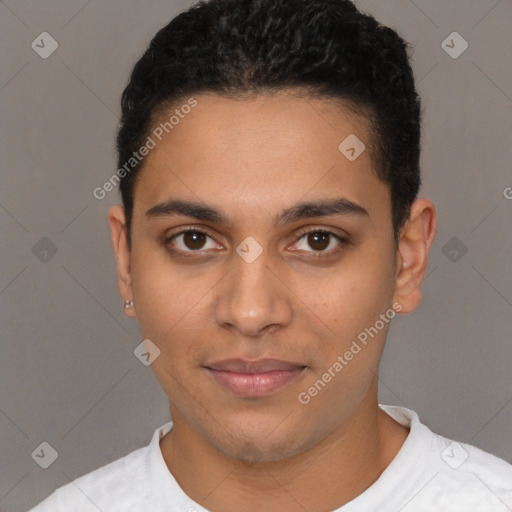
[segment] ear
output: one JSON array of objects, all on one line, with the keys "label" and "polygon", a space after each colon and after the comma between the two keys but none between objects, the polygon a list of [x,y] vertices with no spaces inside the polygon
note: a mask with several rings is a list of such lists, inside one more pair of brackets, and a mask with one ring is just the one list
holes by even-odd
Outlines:
[{"label": "ear", "polygon": [[[122,300],[133,300],[134,294],[133,295],[132,281],[130,271],[130,252],[127,241],[126,219],[124,208],[120,205],[114,205],[109,209],[108,216],[110,227],[111,235],[118,271],[118,287]],[[135,307],[124,309],[125,314],[131,318],[136,318]]]},{"label": "ear", "polygon": [[400,231],[396,259],[396,276],[394,301],[398,302],[403,307],[398,311],[402,314],[409,313],[417,309],[421,302],[422,297],[420,288],[425,275],[428,263],[428,254],[436,233],[437,222],[435,206],[428,198],[416,199],[411,208],[411,213],[408,219]]}]

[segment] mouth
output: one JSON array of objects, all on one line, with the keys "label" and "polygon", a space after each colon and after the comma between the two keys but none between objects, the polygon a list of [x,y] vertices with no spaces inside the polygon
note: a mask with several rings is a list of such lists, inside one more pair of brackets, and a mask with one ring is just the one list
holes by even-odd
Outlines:
[{"label": "mouth", "polygon": [[296,363],[273,359],[269,359],[250,361],[239,359],[233,359],[209,364],[205,367],[216,382],[236,395],[242,397],[260,397],[268,395],[296,379],[306,370],[307,366]]}]

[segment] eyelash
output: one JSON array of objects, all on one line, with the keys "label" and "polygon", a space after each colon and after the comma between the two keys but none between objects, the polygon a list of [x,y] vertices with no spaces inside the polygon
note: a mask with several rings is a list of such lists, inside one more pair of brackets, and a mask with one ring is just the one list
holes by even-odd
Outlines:
[{"label": "eyelash", "polygon": [[[330,256],[342,250],[343,247],[349,245],[349,241],[345,238],[333,232],[323,228],[314,228],[312,229],[304,229],[298,233],[296,243],[304,237],[304,236],[315,233],[320,233],[329,235],[337,240],[339,244],[337,248],[326,251],[305,251],[310,252],[314,255],[309,257],[316,258],[327,257],[323,255]],[[166,247],[177,237],[189,233],[200,233],[205,235],[213,240],[213,237],[206,231],[200,228],[194,227],[195,228],[190,227],[168,236],[164,238],[163,242]],[[168,249],[186,257],[196,257],[191,255],[195,253],[200,253],[203,249],[184,251],[180,249]],[[301,252],[299,249],[297,252]]]}]

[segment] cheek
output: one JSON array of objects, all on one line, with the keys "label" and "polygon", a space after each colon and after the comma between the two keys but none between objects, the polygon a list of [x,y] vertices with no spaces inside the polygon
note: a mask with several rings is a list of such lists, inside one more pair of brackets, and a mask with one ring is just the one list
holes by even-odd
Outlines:
[{"label": "cheek", "polygon": [[200,361],[205,346],[212,346],[203,330],[209,318],[211,322],[211,310],[208,300],[211,296],[209,293],[220,278],[215,272],[207,273],[191,273],[172,265],[168,262],[143,257],[147,252],[140,251],[132,257],[132,272],[134,295],[136,302],[136,313],[142,337],[150,339],[160,350],[160,356],[152,366],[157,377],[164,389],[175,388],[171,376],[179,376],[180,382],[185,376],[181,374],[186,369]]},{"label": "cheek", "polygon": [[304,302],[310,310],[316,313],[334,333],[344,333],[343,337],[356,335],[358,330],[373,324],[389,307],[392,300],[394,288],[392,273],[387,262],[382,257],[376,260],[366,261],[362,259],[356,264],[340,268],[325,278],[321,285],[317,280],[315,284],[302,282],[297,284],[298,296],[303,297]]},{"label": "cheek", "polygon": [[[304,390],[311,399],[311,412],[318,410],[319,415],[330,404],[335,407],[342,402],[348,410],[362,400],[370,384],[374,380],[383,351],[389,323],[393,316],[390,303],[392,299],[388,281],[382,279],[382,273],[373,272],[360,275],[351,274],[350,278],[332,283],[327,297],[323,296],[323,300],[315,302],[311,307],[317,307],[320,316],[325,319],[330,331],[326,338],[325,329],[319,329],[317,340],[316,364]],[[387,313],[386,321],[381,320],[381,315]],[[307,327],[311,330],[311,324]]]},{"label": "cheek", "polygon": [[163,341],[171,336],[181,322],[187,322],[189,317],[193,317],[200,305],[201,298],[209,287],[206,279],[186,277],[185,273],[174,267],[153,248],[149,248],[145,251],[143,247],[138,251],[133,251],[131,269],[136,307],[136,312],[143,334]]},{"label": "cheek", "polygon": [[[393,295],[393,273],[391,257],[384,252],[380,253],[369,251],[343,266],[319,287],[303,287],[301,293],[307,298],[304,313],[311,309],[322,322],[316,322],[318,329],[316,333],[316,358],[317,364],[312,381],[319,378],[330,369],[336,377],[326,376],[326,380],[332,379],[329,389],[321,400],[336,400],[342,395],[358,393],[370,382],[381,358],[390,318],[394,316],[391,307]],[[344,368],[338,372],[340,365],[333,367],[339,356],[344,360],[340,363]],[[310,332],[315,328],[310,321],[305,327]],[[388,313],[387,322],[381,321],[381,315]]]}]

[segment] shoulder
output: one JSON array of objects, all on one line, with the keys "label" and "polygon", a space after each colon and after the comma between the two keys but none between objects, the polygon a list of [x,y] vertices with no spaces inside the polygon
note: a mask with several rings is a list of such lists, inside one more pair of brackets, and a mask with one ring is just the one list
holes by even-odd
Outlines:
[{"label": "shoulder", "polygon": [[405,408],[393,406],[380,406],[389,414],[400,423],[410,428],[410,434],[401,452],[402,458],[396,457],[400,462],[400,481],[408,489],[403,497],[405,504],[402,512],[428,510],[449,511],[470,510],[474,512],[499,512],[512,510],[512,465],[498,457],[469,444],[449,439],[432,431],[420,421],[417,414],[413,411]]},{"label": "shoulder", "polygon": [[445,497],[445,506],[449,499],[457,497],[459,502],[465,502],[476,511],[475,505],[481,506],[483,511],[508,510],[512,507],[512,465],[500,458],[469,444],[451,440],[437,434],[433,434],[441,451],[442,464],[440,464],[440,470],[434,481],[435,489],[442,489]]},{"label": "shoulder", "polygon": [[[137,506],[144,506],[151,503],[150,491],[146,481],[147,477],[146,462],[149,447],[144,447],[136,450],[123,457],[78,478],[59,488],[29,512],[45,512],[76,511],[85,512],[103,510],[137,510]],[[141,508],[150,512],[151,508]],[[126,508],[121,506],[127,504]]]}]

